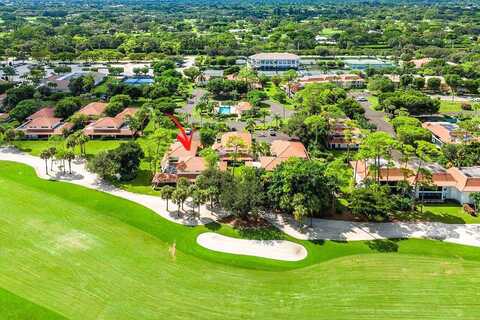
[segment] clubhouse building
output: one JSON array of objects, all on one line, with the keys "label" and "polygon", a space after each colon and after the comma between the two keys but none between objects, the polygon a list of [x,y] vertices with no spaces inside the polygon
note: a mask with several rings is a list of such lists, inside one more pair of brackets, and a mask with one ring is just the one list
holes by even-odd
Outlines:
[{"label": "clubhouse building", "polygon": [[264,70],[279,70],[298,69],[300,62],[300,57],[294,54],[288,53],[259,53],[248,57],[247,62],[253,69]]}]

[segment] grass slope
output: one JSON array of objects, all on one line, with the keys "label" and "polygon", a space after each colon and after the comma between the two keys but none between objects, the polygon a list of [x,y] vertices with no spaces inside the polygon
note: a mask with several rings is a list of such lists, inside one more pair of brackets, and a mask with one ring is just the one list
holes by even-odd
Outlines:
[{"label": "grass slope", "polygon": [[61,320],[66,318],[52,311],[31,302],[0,288],[0,313],[2,319],[17,320],[15,319],[21,320],[25,319],[36,320]]},{"label": "grass slope", "polygon": [[[170,223],[144,207],[103,193],[64,183],[44,181],[36,178],[31,167],[0,161],[0,242],[2,258],[0,262],[0,287],[33,303],[73,319],[293,319],[475,319],[480,309],[476,296],[480,278],[480,256],[478,249],[433,241],[411,240],[344,243],[328,241],[310,242],[302,241],[310,255],[305,261],[292,263],[210,252],[195,244],[196,235],[209,229],[233,236],[243,236],[228,227],[217,225],[191,228]],[[0,309],[12,310],[11,303],[0,300]],[[33,316],[38,314],[25,303],[23,310]],[[177,247],[176,258],[169,255],[174,241]]]}]

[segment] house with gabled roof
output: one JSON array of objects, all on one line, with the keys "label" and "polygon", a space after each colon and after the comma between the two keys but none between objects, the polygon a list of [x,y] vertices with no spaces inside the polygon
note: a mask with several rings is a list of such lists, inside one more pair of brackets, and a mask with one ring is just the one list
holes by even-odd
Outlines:
[{"label": "house with gabled roof", "polygon": [[77,113],[78,114],[84,115],[90,118],[91,119],[95,119],[100,117],[104,113],[108,103],[98,101],[96,102],[92,102],[81,108]]},{"label": "house with gabled roof", "polygon": [[114,138],[119,137],[130,137],[136,134],[134,131],[129,128],[127,121],[128,117],[133,117],[138,110],[139,109],[130,107],[125,109],[114,117],[103,117],[90,124],[84,128],[84,134],[93,138],[98,137],[110,137]]},{"label": "house with gabled roof", "polygon": [[68,132],[73,128],[73,124],[68,122],[63,122],[61,118],[55,117],[54,108],[52,107],[46,107],[37,111],[28,117],[27,117],[25,122],[20,125],[16,130],[23,132],[26,138],[32,139],[36,139],[47,138],[51,136],[58,135],[63,135]]},{"label": "house with gabled roof", "polygon": [[370,167],[372,163],[363,161],[351,161],[351,165],[354,170],[355,179],[357,184],[362,184],[366,179],[371,178],[378,177],[380,183],[395,186],[399,181],[404,181],[413,186],[417,183],[416,197],[422,199],[427,202],[442,202],[446,200],[453,200],[463,204],[472,202],[470,196],[472,192],[480,192],[480,166],[474,167],[451,168],[446,169],[435,163],[425,165],[424,168],[430,172],[431,176],[427,177],[421,174],[416,175],[417,169],[417,165],[414,161],[406,166],[401,166],[397,161],[387,161],[380,158],[380,166],[378,173]]},{"label": "house with gabled roof", "polygon": [[263,168],[268,171],[272,171],[279,165],[283,162],[291,158],[308,159],[308,155],[307,151],[302,143],[298,141],[274,140],[270,146],[271,156],[262,156],[258,158],[259,162],[253,165]]}]

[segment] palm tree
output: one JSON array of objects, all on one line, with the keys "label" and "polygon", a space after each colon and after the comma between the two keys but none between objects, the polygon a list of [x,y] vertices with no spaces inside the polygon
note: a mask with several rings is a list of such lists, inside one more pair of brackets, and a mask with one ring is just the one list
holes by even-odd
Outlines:
[{"label": "palm tree", "polygon": [[77,137],[77,142],[80,146],[81,155],[85,157],[86,155],[86,147],[85,149],[86,143],[91,139],[86,135],[82,133],[84,132],[79,132],[78,136]]},{"label": "palm tree", "polygon": [[66,150],[64,154],[64,160],[65,158],[68,162],[69,168],[69,174],[72,174],[72,168],[71,164],[72,162],[75,158],[75,154],[73,150]]},{"label": "palm tree", "polygon": [[176,189],[171,186],[165,186],[160,189],[160,197],[165,200],[166,200],[166,209],[168,212],[169,208],[168,209],[169,200],[173,198],[172,197],[173,193],[175,190]]},{"label": "palm tree", "polygon": [[[245,144],[242,138],[241,138],[237,136],[233,136],[228,139],[227,143],[227,147],[233,148],[233,152],[229,153],[235,164],[238,160],[240,154],[238,149],[245,148]],[[233,167],[232,171],[234,175],[235,173],[235,167]]]},{"label": "palm tree", "polygon": [[291,89],[293,84],[298,77],[298,73],[295,70],[291,69],[284,73],[282,77],[283,79],[287,84],[288,93],[288,97],[291,98]]},{"label": "palm tree", "polygon": [[254,120],[250,118],[247,121],[245,129],[251,134],[253,134],[255,130],[256,126],[256,124]]},{"label": "palm tree", "polygon": [[57,150],[56,147],[51,147],[49,148],[48,149],[49,157],[51,160],[51,170],[53,170],[53,166],[54,158],[56,154]]},{"label": "palm tree", "polygon": [[40,154],[40,158],[44,160],[45,162],[45,171],[48,176],[48,160],[50,157],[50,153],[49,149],[44,149]]},{"label": "palm tree", "polygon": [[281,122],[282,118],[280,115],[276,114],[274,114],[273,117],[273,119],[275,123],[276,128],[279,129],[280,127]]},{"label": "palm tree", "polygon": [[74,150],[78,143],[78,138],[74,133],[66,138],[65,144],[67,148]]}]

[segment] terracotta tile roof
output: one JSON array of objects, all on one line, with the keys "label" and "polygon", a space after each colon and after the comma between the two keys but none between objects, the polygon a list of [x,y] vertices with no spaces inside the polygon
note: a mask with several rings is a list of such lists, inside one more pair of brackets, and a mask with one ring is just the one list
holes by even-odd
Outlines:
[{"label": "terracotta tile roof", "polygon": [[91,102],[78,111],[78,114],[82,114],[88,116],[100,116],[104,112],[107,105],[107,103],[101,102]]},{"label": "terracotta tile roof", "polygon": [[279,158],[287,158],[296,157],[305,159],[309,158],[307,152],[304,146],[301,142],[296,141],[274,140],[271,145],[270,149],[272,154]]},{"label": "terracotta tile roof", "polygon": [[462,168],[456,168],[454,167],[447,170],[454,178],[457,182],[456,186],[459,191],[468,192],[480,192],[480,167],[476,167]]},{"label": "terracotta tile roof", "polygon": [[27,120],[32,120],[38,118],[53,118],[55,117],[54,113],[55,109],[54,107],[45,107],[37,111],[28,117],[27,116]]},{"label": "terracotta tile roof", "polygon": [[176,166],[178,173],[193,173],[198,174],[205,170],[206,170],[207,166],[205,161],[202,157],[194,156],[188,156],[186,157],[180,158],[178,163]]},{"label": "terracotta tile roof", "polygon": [[457,143],[461,142],[463,137],[461,133],[457,131],[459,127],[455,124],[444,122],[426,122],[422,123],[422,127],[428,130],[444,143]]},{"label": "terracotta tile roof", "polygon": [[[432,183],[437,186],[454,187],[461,191],[465,191],[462,186],[463,183],[461,178],[461,174],[456,173],[455,168],[444,170],[444,168],[432,171]],[[398,164],[395,164],[395,167],[387,169],[383,166],[380,170],[380,181],[401,181],[406,179],[412,186],[415,182],[415,169],[409,166],[405,171],[405,168],[400,168]],[[372,171],[365,167],[365,161],[351,161],[350,164],[355,171],[355,164],[356,166],[357,174],[361,180],[365,179],[367,170],[369,176],[374,175]],[[423,176],[419,175],[418,181],[423,180]]]},{"label": "terracotta tile roof", "polygon": [[118,114],[114,117],[105,117],[101,118],[87,126],[84,130],[84,134],[91,136],[131,136],[135,133],[124,125],[126,116],[135,114],[138,110],[138,108],[125,108],[122,112]]},{"label": "terracotta tile roof", "polygon": [[24,127],[28,130],[29,129],[52,129],[56,127],[57,125],[61,123],[61,118],[49,117],[37,117],[28,122]]},{"label": "terracotta tile roof", "polygon": [[422,58],[420,59],[416,59],[409,61],[412,62],[414,64],[416,68],[420,68],[424,65],[431,61],[433,59],[429,58]]},{"label": "terracotta tile roof", "polygon": [[191,146],[190,150],[186,150],[184,146],[179,142],[177,141],[172,144],[171,145],[169,150],[165,155],[164,157],[175,157],[180,158],[196,156],[198,149],[200,145],[200,141],[196,140],[192,140]]},{"label": "terracotta tile roof", "polygon": [[159,172],[155,174],[152,180],[152,184],[155,185],[157,185],[169,183],[176,183],[178,176],[175,174],[160,172]]},{"label": "terracotta tile roof", "polygon": [[135,115],[135,114],[138,110],[138,108],[128,107],[114,117],[117,119],[121,119],[123,122],[127,116],[131,116]]},{"label": "terracotta tile roof", "polygon": [[237,110],[240,112],[244,112],[252,109],[252,106],[250,102],[242,101],[244,102],[239,102],[236,106]]}]

